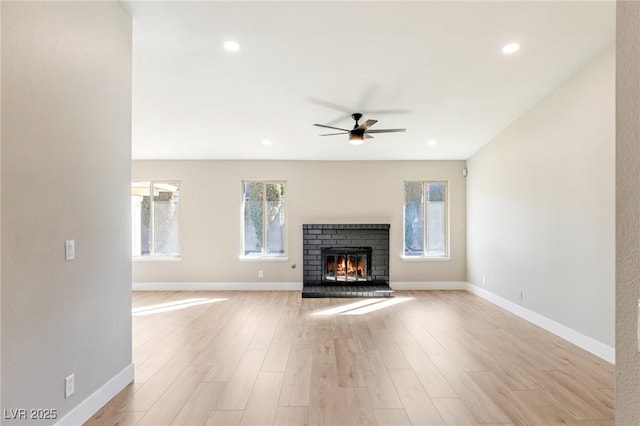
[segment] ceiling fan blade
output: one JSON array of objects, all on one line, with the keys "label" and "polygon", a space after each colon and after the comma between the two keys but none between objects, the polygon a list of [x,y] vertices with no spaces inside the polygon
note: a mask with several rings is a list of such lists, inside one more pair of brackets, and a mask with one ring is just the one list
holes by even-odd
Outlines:
[{"label": "ceiling fan blade", "polygon": [[[413,112],[409,109],[401,109],[379,110],[369,110],[365,108],[357,108],[353,110],[361,111],[364,115],[369,116],[383,115],[392,114],[407,114]],[[347,120],[351,118],[351,113],[347,113],[349,114],[342,115],[326,123],[330,125],[339,123],[342,121]]]},{"label": "ceiling fan blade", "polygon": [[351,119],[351,114],[344,114],[340,116],[326,122],[327,125],[335,125],[345,121]]},{"label": "ceiling fan blade", "polygon": [[338,135],[342,135],[350,133],[348,132],[342,132],[338,133],[333,133],[325,134],[321,134],[318,136],[325,136]]},{"label": "ceiling fan blade", "polygon": [[364,109],[367,115],[389,114],[404,114],[411,113],[411,110],[407,109],[398,109],[378,110],[370,110]]},{"label": "ceiling fan blade", "polygon": [[348,132],[351,130],[340,128],[335,127],[321,124],[313,124],[313,125],[318,127],[327,128],[335,130],[339,130],[341,131]]},{"label": "ceiling fan blade", "polygon": [[311,103],[331,109],[339,111],[346,113],[350,115],[354,110],[353,108],[349,108],[341,105],[326,101],[316,98],[311,97],[309,100]]},{"label": "ceiling fan blade", "polygon": [[385,129],[371,130],[367,130],[366,133],[381,133],[400,132],[404,132],[407,130],[403,128],[401,129]]},{"label": "ceiling fan blade", "polygon": [[377,120],[376,120],[371,119],[367,120],[363,123],[359,125],[358,129],[366,130],[377,122]]},{"label": "ceiling fan blade", "polygon": [[365,140],[366,139],[373,139],[374,137],[366,133],[364,135]]}]

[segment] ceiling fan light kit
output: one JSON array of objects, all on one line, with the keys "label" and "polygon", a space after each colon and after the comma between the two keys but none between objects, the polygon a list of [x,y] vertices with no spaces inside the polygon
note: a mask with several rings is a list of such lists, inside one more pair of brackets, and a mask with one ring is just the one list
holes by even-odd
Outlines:
[{"label": "ceiling fan light kit", "polygon": [[354,113],[350,116],[355,120],[355,124],[352,130],[345,129],[316,123],[314,126],[341,131],[338,133],[321,134],[320,136],[328,136],[348,134],[349,136],[349,142],[353,145],[360,145],[364,143],[366,139],[370,139],[374,137],[368,133],[380,133],[403,132],[407,129],[402,128],[398,129],[387,129],[369,130],[370,127],[377,123],[377,120],[369,119],[359,125],[359,120],[364,116],[360,113]]},{"label": "ceiling fan light kit", "polygon": [[349,134],[349,143],[353,145],[360,145],[364,143],[365,142],[364,135]]}]

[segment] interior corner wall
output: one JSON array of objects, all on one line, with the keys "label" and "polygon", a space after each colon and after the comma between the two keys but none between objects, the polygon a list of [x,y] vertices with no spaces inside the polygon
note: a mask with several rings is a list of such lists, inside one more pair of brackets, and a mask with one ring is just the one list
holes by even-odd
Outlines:
[{"label": "interior corner wall", "polygon": [[617,4],[616,125],[616,308],[616,425],[640,425],[640,380],[639,327],[640,321],[638,303],[640,296],[640,176],[639,168],[640,162],[640,2],[620,0]]},{"label": "interior corner wall", "polygon": [[[466,185],[462,172],[465,161],[223,161],[213,160],[183,161],[174,160],[164,161],[139,160],[132,163],[133,180],[176,180],[180,182],[180,241],[182,258],[181,262],[134,262],[133,273],[134,283],[248,283],[255,288],[281,283],[302,283],[302,225],[314,223],[390,223],[390,284],[402,283],[403,288],[414,288],[426,282],[464,282],[466,269],[465,211]],[[448,180],[450,200],[451,261],[402,261],[404,180],[432,180]],[[283,180],[287,182],[286,215],[288,235],[288,262],[268,261],[241,261],[242,180]],[[258,278],[258,270],[264,271],[264,278]]]},{"label": "interior corner wall", "polygon": [[[102,2],[2,2],[1,189],[1,262],[2,391],[3,424],[53,424],[73,412],[124,370],[130,372],[132,363],[131,336],[130,160],[131,140],[131,18],[119,1]],[[22,419],[18,409],[55,409],[57,419],[34,419],[28,410]],[[65,377],[75,373],[75,393],[65,400]],[[75,261],[65,261],[65,240],[75,240]]]},{"label": "interior corner wall", "polygon": [[467,197],[467,279],[473,285],[604,345],[613,353],[615,324],[615,46],[610,46],[529,111],[519,118],[468,160]]}]

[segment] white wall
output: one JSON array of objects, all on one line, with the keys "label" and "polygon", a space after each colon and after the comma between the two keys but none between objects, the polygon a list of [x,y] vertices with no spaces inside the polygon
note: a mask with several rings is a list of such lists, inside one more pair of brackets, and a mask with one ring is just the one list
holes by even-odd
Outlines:
[{"label": "white wall", "polygon": [[[2,272],[2,228],[2,103],[0,100],[0,410],[2,407]],[[2,93],[2,2],[0,2],[0,93]]]},{"label": "white wall", "polygon": [[615,49],[612,45],[479,151],[468,161],[467,206],[468,279],[470,283],[612,348],[614,344],[615,314],[615,170]]},{"label": "white wall", "polygon": [[[85,399],[124,371],[131,371],[131,276],[129,211],[131,104],[131,19],[120,2],[2,2],[2,69],[1,222],[2,408],[6,410],[37,408],[57,410],[59,420],[70,412],[77,413]],[[65,262],[63,242],[74,238],[76,245],[76,261]],[[64,378],[75,372],[75,395],[64,399]],[[4,420],[3,424],[50,424],[54,421],[29,419],[20,421]],[[66,417],[71,424],[81,422],[81,416]]]},{"label": "white wall", "polygon": [[[2,259],[1,254],[2,250],[1,246],[2,234],[2,221],[1,217],[2,205],[2,163],[1,159],[2,147],[2,103],[0,100],[0,409],[2,406],[2,343],[2,276],[1,271]],[[1,49],[2,19],[2,2],[0,2],[0,93],[2,93],[2,53]]]},{"label": "white wall", "polygon": [[[465,280],[466,251],[465,242],[465,180],[460,173],[466,164],[462,161],[349,162],[283,161],[134,161],[132,171],[134,180],[177,180],[181,182],[180,194],[181,240],[183,260],[179,262],[134,262],[133,282],[275,282],[302,283],[302,225],[306,223],[390,223],[390,282],[460,282]],[[450,181],[451,249],[451,262],[410,262],[401,260],[402,249],[404,180],[443,179]],[[238,260],[241,249],[241,212],[242,192],[241,181],[254,179],[287,180],[287,209],[289,262],[249,262]],[[257,270],[264,270],[264,278],[258,279]]]},{"label": "white wall", "polygon": [[616,424],[622,425],[640,424],[640,355],[638,351],[638,325],[639,320],[638,301],[640,294],[640,169],[640,2],[617,2],[617,40],[616,101],[617,105],[616,184],[617,188],[616,209],[616,249],[617,253],[616,276]]}]

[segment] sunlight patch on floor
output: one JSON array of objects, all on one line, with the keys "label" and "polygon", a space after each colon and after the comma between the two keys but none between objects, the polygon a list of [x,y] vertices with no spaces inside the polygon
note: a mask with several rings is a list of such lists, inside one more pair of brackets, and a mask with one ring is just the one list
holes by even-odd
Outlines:
[{"label": "sunlight patch on floor", "polygon": [[395,297],[393,298],[388,298],[382,299],[378,298],[374,299],[367,299],[353,303],[324,310],[313,313],[312,316],[348,315],[361,315],[372,312],[414,299],[410,297]]},{"label": "sunlight patch on floor", "polygon": [[225,298],[190,298],[192,299],[187,299],[176,301],[153,305],[132,309],[132,316],[143,316],[167,312],[179,310],[201,305],[229,300]]},{"label": "sunlight patch on floor", "polygon": [[382,309],[408,301],[414,299],[409,297],[393,297],[395,298],[385,300],[380,302],[342,313],[341,315],[361,315]]}]

